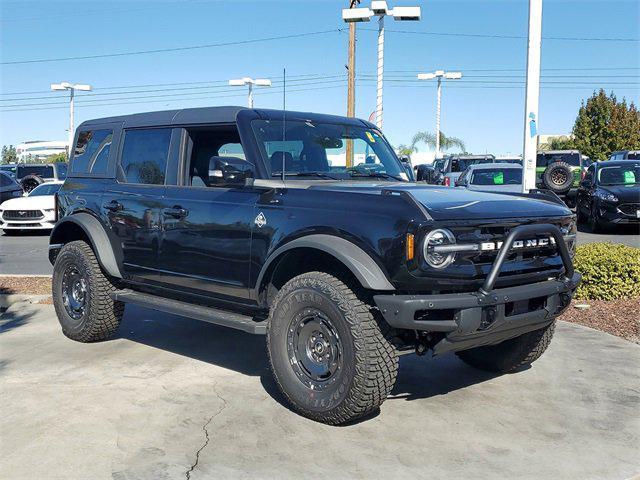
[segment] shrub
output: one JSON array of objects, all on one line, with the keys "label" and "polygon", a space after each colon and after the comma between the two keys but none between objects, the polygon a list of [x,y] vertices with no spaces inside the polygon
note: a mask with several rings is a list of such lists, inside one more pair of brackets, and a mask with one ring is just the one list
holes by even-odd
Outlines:
[{"label": "shrub", "polygon": [[575,269],[583,275],[581,283],[576,292],[576,298],[580,299],[603,300],[610,300],[640,297],[640,249],[623,245],[607,243],[594,243],[577,247],[574,263]]}]

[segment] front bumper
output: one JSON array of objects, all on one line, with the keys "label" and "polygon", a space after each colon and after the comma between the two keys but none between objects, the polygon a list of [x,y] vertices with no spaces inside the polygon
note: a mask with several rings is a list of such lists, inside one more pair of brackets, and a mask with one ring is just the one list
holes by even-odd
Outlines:
[{"label": "front bumper", "polygon": [[597,215],[600,222],[612,225],[624,225],[628,224],[635,225],[640,224],[640,204],[622,203],[613,203],[600,200],[596,205]]},{"label": "front bumper", "polygon": [[[435,345],[433,350],[435,355],[451,351],[463,350],[480,346],[494,344],[546,326],[569,305],[573,294],[581,279],[581,273],[574,272],[569,253],[560,231],[556,226],[540,224],[521,226],[513,229],[501,248],[483,286],[476,292],[427,295],[377,295],[373,297],[376,305],[389,325],[399,329],[435,332],[445,332],[444,338]],[[494,290],[495,283],[505,260],[515,240],[532,235],[553,235],[565,268],[564,275],[557,279]]]},{"label": "front bumper", "polygon": [[41,216],[34,218],[16,219],[18,218],[5,218],[4,212],[0,216],[0,229],[5,230],[30,230],[49,229],[53,229],[56,223],[55,216],[55,212],[43,212]]}]

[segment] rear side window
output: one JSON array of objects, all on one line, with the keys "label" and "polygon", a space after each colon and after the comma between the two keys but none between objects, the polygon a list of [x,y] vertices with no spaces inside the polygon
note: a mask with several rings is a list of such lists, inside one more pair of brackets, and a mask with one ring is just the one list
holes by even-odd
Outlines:
[{"label": "rear side window", "polygon": [[118,181],[125,183],[159,185],[164,184],[171,134],[171,128],[161,129],[143,129],[126,131],[122,153],[118,170]]},{"label": "rear side window", "polygon": [[108,159],[113,135],[113,131],[110,129],[95,130],[83,131],[79,133],[77,142],[74,149],[74,153],[71,168],[72,173],[76,173],[101,174],[106,172],[108,163]]}]

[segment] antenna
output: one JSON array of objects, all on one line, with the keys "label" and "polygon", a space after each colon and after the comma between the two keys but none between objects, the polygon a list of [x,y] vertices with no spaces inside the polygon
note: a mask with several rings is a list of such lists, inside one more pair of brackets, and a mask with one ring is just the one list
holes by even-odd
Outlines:
[{"label": "antenna", "polygon": [[285,169],[286,165],[285,158],[285,152],[286,126],[286,67],[283,67],[283,118],[282,122],[283,126],[282,137],[282,164],[281,173],[283,184],[286,179]]}]

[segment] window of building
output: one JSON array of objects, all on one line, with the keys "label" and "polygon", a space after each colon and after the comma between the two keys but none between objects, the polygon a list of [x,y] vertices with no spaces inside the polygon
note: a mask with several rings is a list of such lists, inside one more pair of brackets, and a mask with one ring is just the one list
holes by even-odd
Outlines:
[{"label": "window of building", "polygon": [[118,181],[126,183],[160,185],[164,184],[171,134],[171,128],[162,128],[160,129],[140,129],[126,131],[122,153],[117,173]]}]

